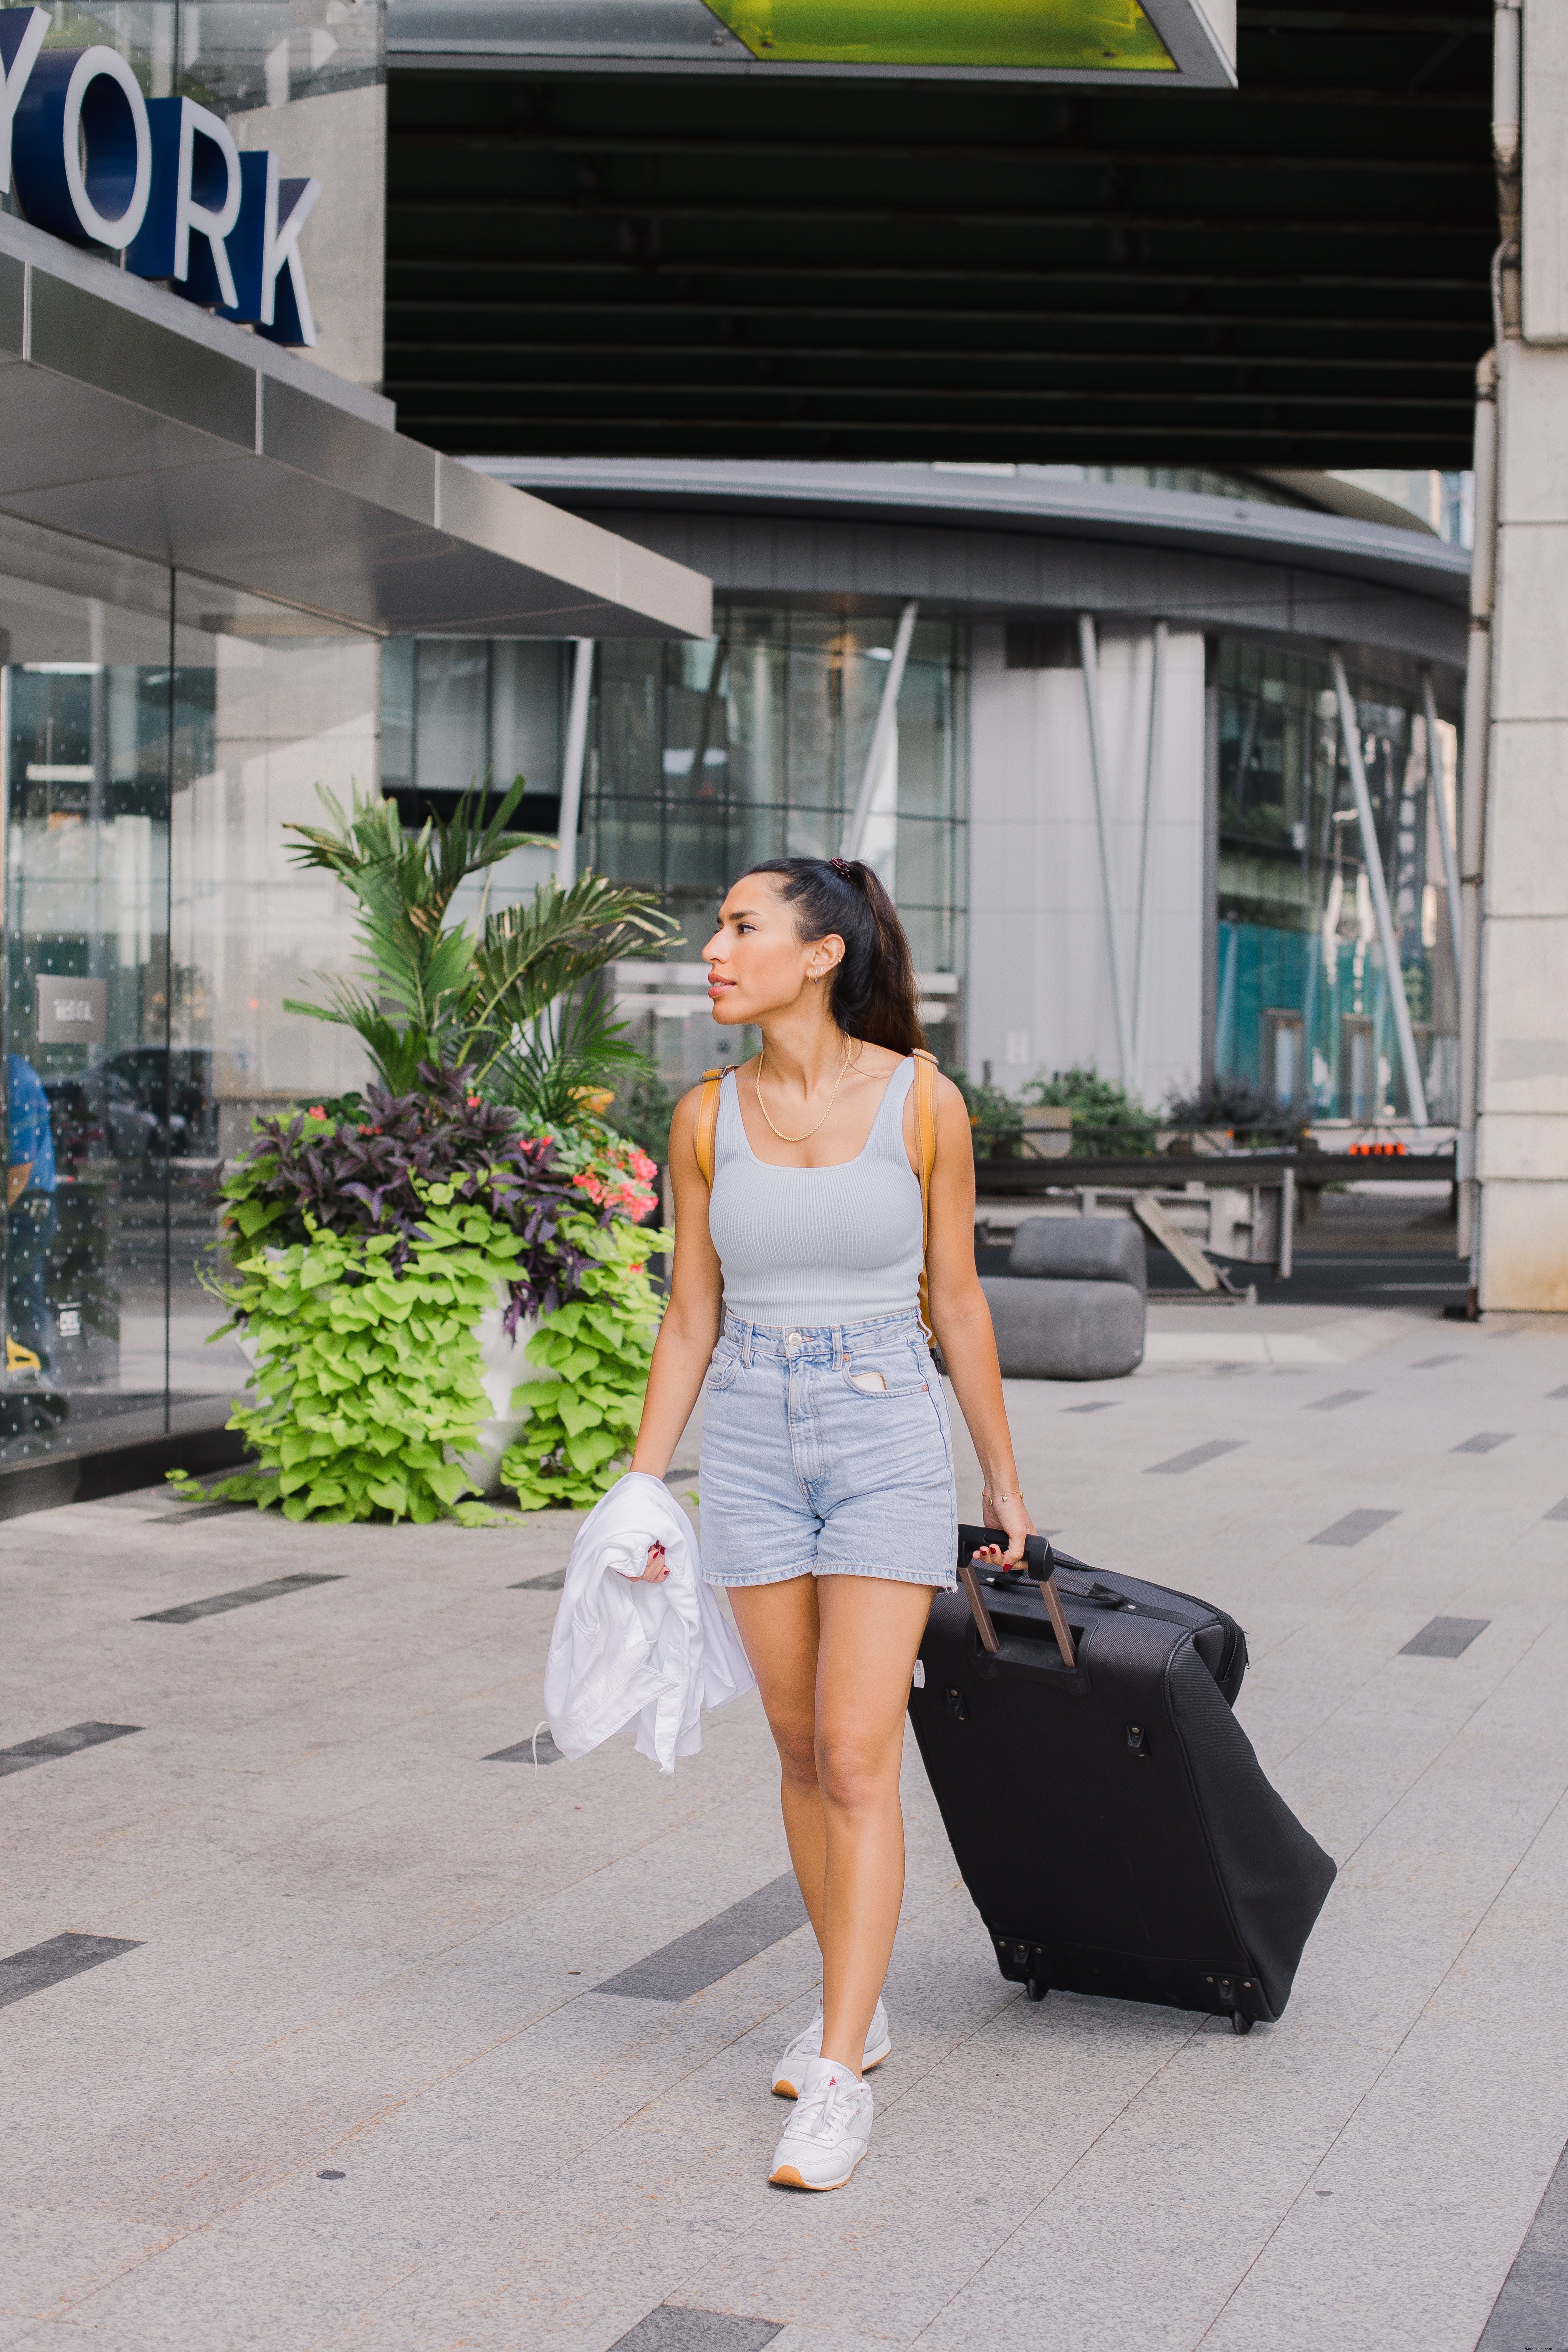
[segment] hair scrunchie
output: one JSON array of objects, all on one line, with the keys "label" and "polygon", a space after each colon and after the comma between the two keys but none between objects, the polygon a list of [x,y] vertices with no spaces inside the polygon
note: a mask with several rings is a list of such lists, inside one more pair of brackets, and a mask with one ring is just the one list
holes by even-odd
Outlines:
[{"label": "hair scrunchie", "polygon": [[855,877],[851,863],[839,856],[833,856],[827,862],[832,869],[847,882],[853,882]]}]

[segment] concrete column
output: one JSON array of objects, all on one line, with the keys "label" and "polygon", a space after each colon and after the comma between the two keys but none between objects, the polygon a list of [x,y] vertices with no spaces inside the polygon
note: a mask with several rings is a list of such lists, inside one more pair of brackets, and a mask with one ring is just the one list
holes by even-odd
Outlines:
[{"label": "concrete column", "polygon": [[1568,282],[1562,268],[1568,209],[1568,16],[1556,0],[1526,0],[1523,30],[1523,214],[1521,226],[1524,334],[1506,333],[1500,355],[1498,541],[1484,866],[1477,1160],[1480,1186],[1479,1302],[1482,1309],[1568,1310],[1568,664],[1563,654],[1568,614]]}]

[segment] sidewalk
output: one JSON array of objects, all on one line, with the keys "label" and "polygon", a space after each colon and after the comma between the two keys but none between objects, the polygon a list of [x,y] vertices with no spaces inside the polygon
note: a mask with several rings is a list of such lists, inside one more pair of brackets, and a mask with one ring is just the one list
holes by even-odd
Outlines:
[{"label": "sidewalk", "polygon": [[[1254,1659],[1238,1710],[1275,1780],[1342,1866],[1285,2020],[1240,2040],[1205,2018],[1054,1994],[1037,2009],[999,1979],[909,1744],[910,1890],[887,1995],[894,2030],[870,2155],[846,2192],[814,2200],[768,2188],[765,2165],[784,2110],[767,2095],[776,2050],[810,2013],[816,1952],[787,1882],[772,1750],[754,1698],[711,1720],[703,1753],[664,1780],[622,1741],[575,1766],[500,1759],[531,1736],[572,1515],[489,1531],[300,1528],[245,1511],[184,1516],[152,1494],[10,1522],[1,1559],[1,2053],[7,2113],[0,2345],[43,2352],[1501,2352],[1568,2345],[1564,2191],[1521,2254],[1568,2136],[1568,1331],[1544,1321],[1456,1326],[1396,1311],[1159,1309],[1149,1365],[1130,1381],[1008,1386],[1035,1516],[1084,1558],[1202,1591],[1242,1619]],[[1405,1653],[1436,1617],[1483,1622],[1458,1656]],[[289,1578],[311,1579],[207,1614],[186,1606]]]}]

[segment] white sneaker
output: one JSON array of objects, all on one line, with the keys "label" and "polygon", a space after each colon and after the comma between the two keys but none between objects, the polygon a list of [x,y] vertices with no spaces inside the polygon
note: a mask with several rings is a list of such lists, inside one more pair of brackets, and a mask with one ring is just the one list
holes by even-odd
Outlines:
[{"label": "white sneaker", "polygon": [[[797,2096],[797,2086],[807,2061],[820,2056],[824,2015],[820,2005],[810,2025],[789,2042],[775,2071],[772,2087],[775,2095],[792,2099]],[[879,1999],[868,2033],[861,2072],[865,2073],[880,2063],[890,2053],[891,2042],[888,2019],[882,2000]]]},{"label": "white sneaker", "polygon": [[769,2178],[773,2183],[823,2192],[845,2185],[868,2148],[873,2116],[873,2096],[869,2086],[839,2063],[816,2056],[808,2058],[802,2074],[795,2110],[776,2147]]}]

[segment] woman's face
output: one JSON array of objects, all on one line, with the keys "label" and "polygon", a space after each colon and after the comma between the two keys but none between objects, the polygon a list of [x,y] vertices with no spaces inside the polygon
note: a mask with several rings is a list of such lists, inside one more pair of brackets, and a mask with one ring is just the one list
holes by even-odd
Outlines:
[{"label": "woman's face", "polygon": [[825,995],[828,974],[843,958],[845,941],[836,933],[807,942],[797,935],[795,907],[782,896],[778,876],[745,875],[731,888],[721,909],[718,929],[702,952],[710,967],[709,992],[715,1021],[723,1025],[754,1023],[788,1009],[805,996]]}]

